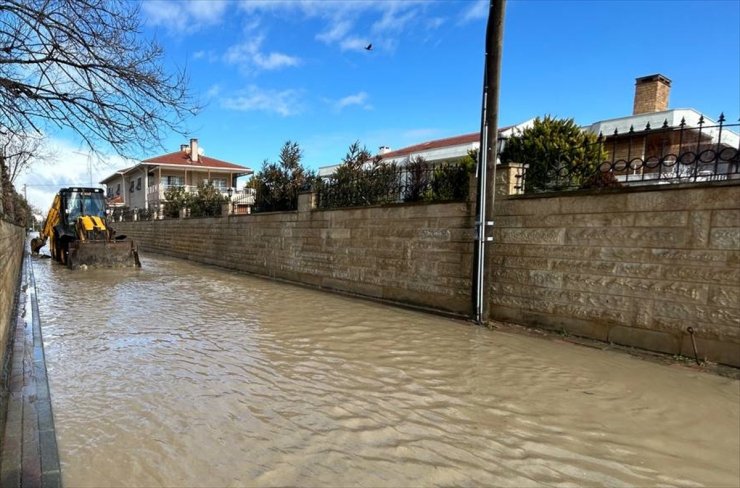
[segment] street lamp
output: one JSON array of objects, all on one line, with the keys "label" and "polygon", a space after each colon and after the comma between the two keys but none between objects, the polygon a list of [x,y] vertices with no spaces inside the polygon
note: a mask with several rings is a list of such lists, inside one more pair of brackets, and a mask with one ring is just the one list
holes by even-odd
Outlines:
[{"label": "street lamp", "polygon": [[229,214],[233,213],[232,210],[232,202],[231,200],[233,192],[233,188],[232,187],[228,187],[227,192],[229,203],[228,202],[229,208]]}]

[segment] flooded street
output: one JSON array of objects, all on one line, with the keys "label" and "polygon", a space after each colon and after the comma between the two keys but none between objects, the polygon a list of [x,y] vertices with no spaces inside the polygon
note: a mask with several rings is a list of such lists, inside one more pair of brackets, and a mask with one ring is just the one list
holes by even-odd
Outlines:
[{"label": "flooded street", "polygon": [[347,298],[164,257],[144,255],[141,270],[69,270],[46,259],[33,261],[64,483],[66,487],[135,486],[538,486],[738,486],[740,482],[740,385],[738,381],[635,359],[623,354],[489,330],[453,320]]}]

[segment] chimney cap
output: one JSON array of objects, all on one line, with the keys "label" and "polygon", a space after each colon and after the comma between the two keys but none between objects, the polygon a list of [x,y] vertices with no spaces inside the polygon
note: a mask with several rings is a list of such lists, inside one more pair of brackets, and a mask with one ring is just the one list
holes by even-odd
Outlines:
[{"label": "chimney cap", "polygon": [[671,84],[671,80],[665,76],[661,74],[655,74],[636,78],[636,85],[657,81],[662,82],[668,86],[672,85]]}]

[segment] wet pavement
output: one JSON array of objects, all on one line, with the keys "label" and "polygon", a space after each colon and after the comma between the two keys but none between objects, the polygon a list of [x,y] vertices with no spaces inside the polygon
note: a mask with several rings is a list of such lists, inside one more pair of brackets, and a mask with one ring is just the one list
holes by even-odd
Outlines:
[{"label": "wet pavement", "polygon": [[16,326],[13,341],[5,430],[0,455],[0,486],[5,488],[18,487],[61,487],[61,478],[51,401],[49,392],[35,285],[30,257],[26,255],[23,266],[22,286],[16,313]]},{"label": "wet pavement", "polygon": [[740,483],[740,381],[649,362],[616,353],[480,328],[464,322],[325,293],[175,259],[148,254],[141,269],[71,271],[47,260],[33,261],[61,461],[65,486],[686,486],[737,487]]}]

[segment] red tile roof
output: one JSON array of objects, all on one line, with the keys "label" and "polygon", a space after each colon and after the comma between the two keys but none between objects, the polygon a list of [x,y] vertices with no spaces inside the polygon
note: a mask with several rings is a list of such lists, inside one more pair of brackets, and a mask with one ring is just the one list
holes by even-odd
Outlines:
[{"label": "red tile roof", "polygon": [[122,206],[124,203],[123,196],[119,195],[108,198],[106,202],[108,206]]},{"label": "red tile roof", "polygon": [[473,133],[429,141],[404,148],[392,151],[382,155],[383,158],[395,158],[422,151],[466,144],[471,144],[480,140],[480,133]]},{"label": "red tile roof", "polygon": [[[480,132],[461,135],[429,141],[392,151],[382,155],[385,158],[395,158],[412,154],[417,152],[454,146],[475,143],[480,141]],[[498,127],[499,134],[512,128],[514,125]]]},{"label": "red tile roof", "polygon": [[189,168],[217,168],[244,171],[251,171],[250,168],[205,156],[199,156],[198,161],[194,162],[190,161],[189,155],[183,152],[179,151],[147,159],[141,162],[145,164],[156,165],[172,165],[181,166]]}]

